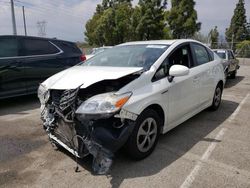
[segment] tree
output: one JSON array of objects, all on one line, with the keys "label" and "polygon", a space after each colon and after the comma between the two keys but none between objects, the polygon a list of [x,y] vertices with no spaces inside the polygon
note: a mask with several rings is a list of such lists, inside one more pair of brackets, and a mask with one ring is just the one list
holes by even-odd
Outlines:
[{"label": "tree", "polygon": [[210,30],[209,34],[210,38],[210,47],[214,49],[218,47],[219,31],[218,33],[217,26],[215,26],[215,28]]},{"label": "tree", "polygon": [[246,58],[250,58],[250,40],[247,40],[243,41],[240,43],[236,45],[237,51],[237,56],[239,57]]},{"label": "tree", "polygon": [[99,46],[106,45],[113,45],[125,42],[131,40],[131,32],[132,28],[131,27],[132,7],[131,0],[103,0],[102,4],[97,5],[96,11],[94,15],[86,24],[86,33],[85,31],[86,41],[91,45],[95,45]]},{"label": "tree", "polygon": [[197,13],[195,9],[194,10],[195,2],[192,0],[173,0],[171,1],[172,5],[172,8],[166,14],[167,21],[172,32],[173,38],[189,38],[193,37],[194,34],[200,30],[201,24],[202,23],[197,22]]},{"label": "tree", "polygon": [[[244,0],[239,0],[239,1],[236,5],[236,7],[234,11],[234,14],[231,20],[231,22],[229,28],[226,29],[226,40],[229,42],[240,42],[245,40],[248,38],[249,34],[247,30],[246,11],[244,6],[245,4]],[[235,44],[232,45],[232,46],[235,51]]]},{"label": "tree", "polygon": [[165,25],[165,20],[164,16],[167,3],[167,1],[165,0],[139,0],[139,7],[136,7],[134,13],[135,14],[140,17],[135,21],[139,24],[134,28],[136,32],[134,33],[136,34],[135,38],[141,40],[145,40],[162,39],[165,35],[164,30],[166,23]]},{"label": "tree", "polygon": [[197,32],[193,35],[192,39],[197,40],[205,44],[207,44],[209,40],[209,37],[208,36],[203,34],[199,32]]},{"label": "tree", "polygon": [[165,20],[165,13],[167,2],[167,0],[140,0],[137,6],[133,8],[130,0],[103,0],[101,4],[97,5],[95,15],[86,23],[86,33],[85,31],[86,41],[91,45],[114,45],[128,41],[135,40],[149,40],[156,39],[169,38],[169,28],[166,27]]}]

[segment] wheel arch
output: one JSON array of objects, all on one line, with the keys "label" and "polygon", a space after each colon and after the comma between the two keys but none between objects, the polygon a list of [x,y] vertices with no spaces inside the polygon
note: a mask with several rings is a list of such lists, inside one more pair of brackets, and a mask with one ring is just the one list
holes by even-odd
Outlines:
[{"label": "wheel arch", "polygon": [[160,119],[160,124],[161,132],[162,132],[165,122],[165,114],[163,108],[158,104],[152,104],[150,105],[143,110],[142,112],[148,109],[152,109],[153,110],[159,115]]},{"label": "wheel arch", "polygon": [[221,80],[220,80],[217,85],[221,87],[222,91],[224,87],[224,82]]}]

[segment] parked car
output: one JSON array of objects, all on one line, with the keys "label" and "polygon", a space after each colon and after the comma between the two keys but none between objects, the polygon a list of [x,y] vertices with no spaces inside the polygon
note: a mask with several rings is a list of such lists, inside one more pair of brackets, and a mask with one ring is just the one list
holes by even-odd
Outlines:
[{"label": "parked car", "polygon": [[112,46],[102,46],[104,47],[95,48],[94,47],[91,53],[92,54],[86,55],[86,59],[88,59],[96,55],[97,54],[102,52],[108,49],[112,48]]},{"label": "parked car", "polygon": [[240,66],[239,65],[239,61],[236,59],[234,54],[232,50],[226,49],[213,49],[214,52],[222,59],[223,59],[223,64],[225,75],[225,77],[235,78],[238,70]]},{"label": "parked car", "polygon": [[159,135],[167,132],[196,114],[207,108],[215,110],[219,107],[225,81],[223,67],[221,63],[221,59],[203,44],[193,40],[163,40],[157,41],[130,42],[116,46],[97,55],[83,63],[61,72],[51,77],[40,85],[38,94],[41,104],[41,117],[44,127],[53,145],[57,147],[63,147],[74,155],[81,158],[89,154],[94,155],[93,168],[96,173],[103,174],[107,172],[111,165],[115,152],[124,146],[128,154],[135,159],[142,159],[151,154],[157,144]]},{"label": "parked car", "polygon": [[29,94],[36,93],[38,88],[39,84],[49,77],[67,68],[75,65],[80,62],[85,58],[75,44],[71,42],[61,40],[44,38],[33,37],[19,36],[0,36],[0,99]]}]

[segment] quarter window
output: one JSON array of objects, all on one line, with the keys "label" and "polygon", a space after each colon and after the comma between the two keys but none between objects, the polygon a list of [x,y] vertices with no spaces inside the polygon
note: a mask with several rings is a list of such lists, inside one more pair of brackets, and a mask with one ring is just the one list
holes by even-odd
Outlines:
[{"label": "quarter window", "polygon": [[0,58],[5,57],[13,57],[18,56],[18,44],[17,39],[13,38],[14,39],[2,38],[4,39],[0,39]]},{"label": "quarter window", "polygon": [[59,50],[48,41],[44,40],[28,39],[24,39],[22,43],[22,47],[21,52],[20,52],[22,56],[42,55],[50,54],[54,54],[59,52]]},{"label": "quarter window", "polygon": [[210,61],[206,48],[202,46],[197,44],[193,44],[194,56],[195,54],[196,60],[198,65],[201,65],[206,63]]}]

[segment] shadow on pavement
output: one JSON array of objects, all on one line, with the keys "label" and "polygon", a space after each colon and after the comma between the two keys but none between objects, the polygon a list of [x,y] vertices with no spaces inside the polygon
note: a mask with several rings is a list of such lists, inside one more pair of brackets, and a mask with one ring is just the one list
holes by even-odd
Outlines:
[{"label": "shadow on pavement", "polygon": [[24,111],[32,110],[40,107],[39,98],[38,100],[37,95],[28,95],[26,96],[17,97],[13,98],[5,99],[0,100],[0,117],[1,115],[16,114],[26,114]]},{"label": "shadow on pavement", "polygon": [[[111,178],[110,182],[113,188],[119,187],[124,180],[139,177],[145,177],[154,175],[158,173],[165,168],[170,165],[181,157],[191,149],[195,145],[200,141],[209,142],[222,142],[213,138],[207,138],[207,135],[217,128],[219,126],[235,111],[238,106],[238,103],[226,100],[223,100],[220,107],[217,111],[213,112],[205,110],[172,130],[166,134],[161,136],[159,140],[158,144],[154,152],[150,156],[143,160],[139,161],[135,161],[131,160],[121,151],[117,153],[115,158],[114,163],[110,172],[107,176]],[[89,156],[78,160],[78,164],[83,168],[91,172],[92,174],[92,163],[93,157]],[[74,156],[62,149],[60,151],[72,158],[72,160],[75,160]]]},{"label": "shadow on pavement", "polygon": [[236,85],[240,82],[246,77],[242,76],[237,76],[235,77],[237,78],[233,79],[228,78],[225,85],[225,88],[230,88]]},{"label": "shadow on pavement", "polygon": [[119,187],[124,180],[139,177],[145,177],[154,175],[158,173],[165,168],[170,165],[181,157],[191,149],[195,145],[200,141],[209,142],[221,142],[212,138],[207,138],[207,135],[217,128],[219,126],[234,112],[238,105],[239,104],[231,101],[223,100],[220,108],[215,112],[211,112],[207,110],[200,113],[172,130],[166,134],[161,136],[155,151],[147,158],[141,161],[134,161],[130,160],[126,157],[120,153],[118,155],[114,163],[113,168],[111,171],[111,184],[113,188]]}]

